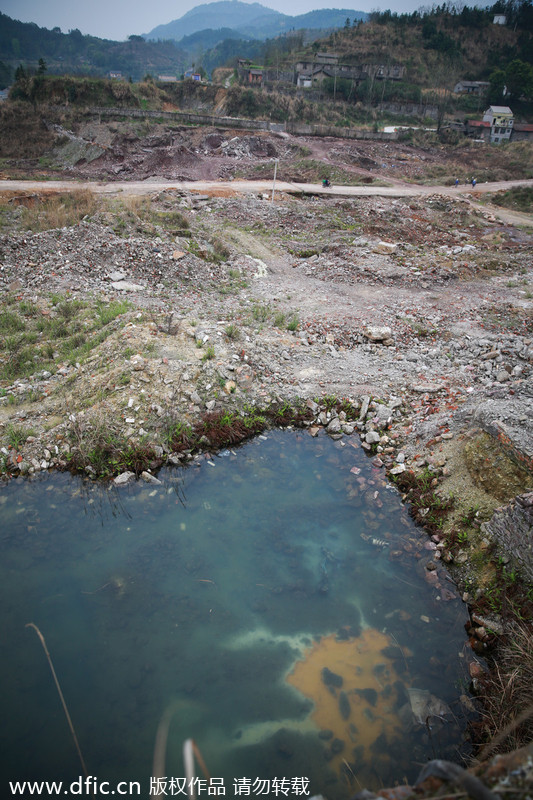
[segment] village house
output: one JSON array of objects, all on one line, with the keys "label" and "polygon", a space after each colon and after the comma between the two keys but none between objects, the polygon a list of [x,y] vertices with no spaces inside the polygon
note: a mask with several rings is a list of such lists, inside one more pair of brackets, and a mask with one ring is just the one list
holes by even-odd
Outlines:
[{"label": "village house", "polygon": [[263,75],[264,71],[263,67],[253,64],[249,59],[239,59],[237,70],[240,83],[259,86],[263,84]]},{"label": "village house", "polygon": [[294,72],[293,68],[265,67],[254,64],[249,60],[245,59],[239,59],[238,64],[237,71],[239,82],[244,85],[253,86],[261,86],[273,84],[277,82],[294,83]]},{"label": "village house", "polygon": [[201,75],[195,72],[193,68],[188,68],[184,73],[184,80],[188,80],[186,79],[197,81],[201,81]]},{"label": "village house", "polygon": [[312,76],[314,71],[323,66],[336,66],[338,63],[338,56],[333,53],[317,53],[312,60],[300,61],[296,63],[295,70],[296,82],[298,86],[307,85],[312,86]]},{"label": "village house", "polygon": [[401,80],[405,72],[405,67],[398,65],[382,65],[378,64],[357,66],[343,64],[339,64],[339,57],[333,53],[317,53],[312,61],[298,61],[295,67],[295,81],[298,86],[308,88],[322,84],[327,78],[343,78],[354,81],[358,85],[370,76],[374,79],[381,80]]},{"label": "village house", "polygon": [[367,76],[376,80],[393,80],[397,81],[403,79],[405,72],[405,67],[400,65],[367,64],[363,64],[361,69]]},{"label": "village house", "polygon": [[491,105],[483,115],[483,121],[488,122],[490,126],[490,141],[493,143],[499,143],[503,141],[508,141],[511,137],[514,121],[513,113],[509,107],[505,106],[493,106]]},{"label": "village house", "polygon": [[340,64],[338,55],[334,53],[319,52],[310,60],[301,60],[291,69],[282,69],[266,68],[253,64],[249,59],[239,59],[237,69],[239,80],[241,84],[260,86],[279,81],[294,83],[301,88],[308,88],[319,87],[327,79],[346,79],[352,81],[356,87],[370,76],[378,80],[401,80],[405,72],[405,67],[398,65],[382,65],[378,64],[359,66]]},{"label": "village house", "polygon": [[[352,67],[345,65],[330,66],[322,65],[317,65],[313,70],[311,74],[312,86],[320,85],[327,79],[332,78],[353,80],[357,86],[367,76],[360,67]],[[298,85],[302,85],[300,82],[300,74],[298,77]]]},{"label": "village house", "polygon": [[465,124],[465,129],[466,135],[472,137],[478,141],[483,140],[489,143],[490,139],[490,124],[488,121],[480,120],[467,120]]},{"label": "village house", "polygon": [[515,123],[513,127],[511,138],[512,141],[528,140],[531,141],[533,140],[533,124],[527,123]]},{"label": "village house", "polygon": [[479,96],[485,94],[489,87],[489,82],[485,81],[474,81],[460,80],[454,87],[454,93],[459,94],[465,94]]}]

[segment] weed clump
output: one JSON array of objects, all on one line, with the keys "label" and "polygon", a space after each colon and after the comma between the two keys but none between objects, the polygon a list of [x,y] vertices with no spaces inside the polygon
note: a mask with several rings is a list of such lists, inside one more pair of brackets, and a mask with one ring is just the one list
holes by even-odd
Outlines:
[{"label": "weed clump", "polygon": [[395,477],[396,485],[405,496],[411,517],[425,528],[431,534],[436,534],[441,532],[447,517],[454,504],[454,497],[445,498],[441,497],[436,490],[438,480],[435,474],[429,470],[425,470],[418,475],[411,469]]},{"label": "weed clump", "polygon": [[67,463],[69,470],[75,473],[88,473],[95,477],[110,477],[124,471],[132,471],[137,477],[148,468],[155,468],[161,465],[162,459],[157,456],[154,446],[143,442],[134,443],[119,434],[103,422],[94,421],[85,423],[79,416],[74,422],[70,430],[70,437],[72,445],[67,457]]},{"label": "weed clump", "polygon": [[110,324],[132,308],[127,301],[98,302],[94,303],[53,294],[46,303],[40,307],[29,301],[14,301],[8,295],[0,306],[0,380],[11,381],[28,376],[44,369],[55,373],[55,362],[58,357],[71,364],[82,362],[87,355],[107,338],[115,327]]},{"label": "weed clump", "polygon": [[533,631],[531,625],[524,622],[515,623],[499,641],[493,655],[494,662],[489,672],[482,675],[478,680],[479,697],[483,701],[479,721],[472,725],[477,741],[486,743],[479,754],[480,761],[497,752],[509,752],[529,744],[533,738]]}]

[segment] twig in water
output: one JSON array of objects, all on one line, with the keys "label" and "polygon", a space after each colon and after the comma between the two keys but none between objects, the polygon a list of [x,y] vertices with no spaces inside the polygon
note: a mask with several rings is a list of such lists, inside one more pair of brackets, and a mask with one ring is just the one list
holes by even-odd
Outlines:
[{"label": "twig in water", "polygon": [[47,658],[49,665],[62,705],[81,764],[86,778],[88,778],[88,771],[85,764],[74,727],[64,698],[52,661],[51,657],[46,644],[44,637],[38,627],[33,623],[28,623],[25,627],[33,628],[37,634]]},{"label": "twig in water", "polygon": [[194,763],[195,756],[209,784],[211,783],[211,778],[199,749],[193,739],[187,739],[183,745],[183,750],[184,768],[187,780],[188,795],[193,800],[196,796],[194,788],[195,785],[194,780],[195,774]]},{"label": "twig in water", "polygon": [[[159,723],[155,740],[153,761],[152,776],[156,779],[161,778],[166,774],[165,767],[168,732],[171,720],[178,707],[178,703],[174,702],[167,707]],[[164,793],[163,789],[155,793],[154,797],[160,797]]]},{"label": "twig in water", "polygon": [[356,775],[352,769],[350,765],[345,758],[342,758],[343,762],[345,766],[349,771],[358,785],[361,790],[364,788],[362,786]]},{"label": "twig in water", "polygon": [[109,586],[111,582],[106,583],[95,590],[93,591],[82,591],[81,593],[85,595],[92,595],[102,590],[108,586]]},{"label": "twig in water", "polygon": [[395,636],[391,631],[389,634],[399,648],[403,658],[407,673],[408,671],[409,673],[409,668],[403,649]]}]

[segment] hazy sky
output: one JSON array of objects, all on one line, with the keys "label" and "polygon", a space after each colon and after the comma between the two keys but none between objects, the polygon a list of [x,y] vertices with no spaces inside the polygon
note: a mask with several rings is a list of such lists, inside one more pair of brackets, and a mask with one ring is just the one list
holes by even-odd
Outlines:
[{"label": "hazy sky", "polygon": [[[0,11],[15,19],[25,22],[33,22],[42,27],[51,29],[57,26],[65,33],[77,27],[82,33],[115,40],[122,40],[133,34],[147,33],[158,25],[180,18],[186,11],[203,4],[201,0],[153,0],[141,3],[135,0],[68,0],[0,0]],[[260,4],[291,15],[295,15],[322,8],[349,8],[367,12],[380,8],[402,12],[415,10],[424,4],[419,0],[349,0],[271,0],[265,0]]]}]

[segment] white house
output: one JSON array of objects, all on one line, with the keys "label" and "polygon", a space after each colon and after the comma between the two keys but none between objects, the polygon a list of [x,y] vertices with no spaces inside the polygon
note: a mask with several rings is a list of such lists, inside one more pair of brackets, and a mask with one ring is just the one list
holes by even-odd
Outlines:
[{"label": "white house", "polygon": [[490,141],[494,143],[499,143],[510,139],[513,128],[514,120],[513,113],[509,107],[505,106],[490,106],[484,114],[483,121],[490,123]]}]

